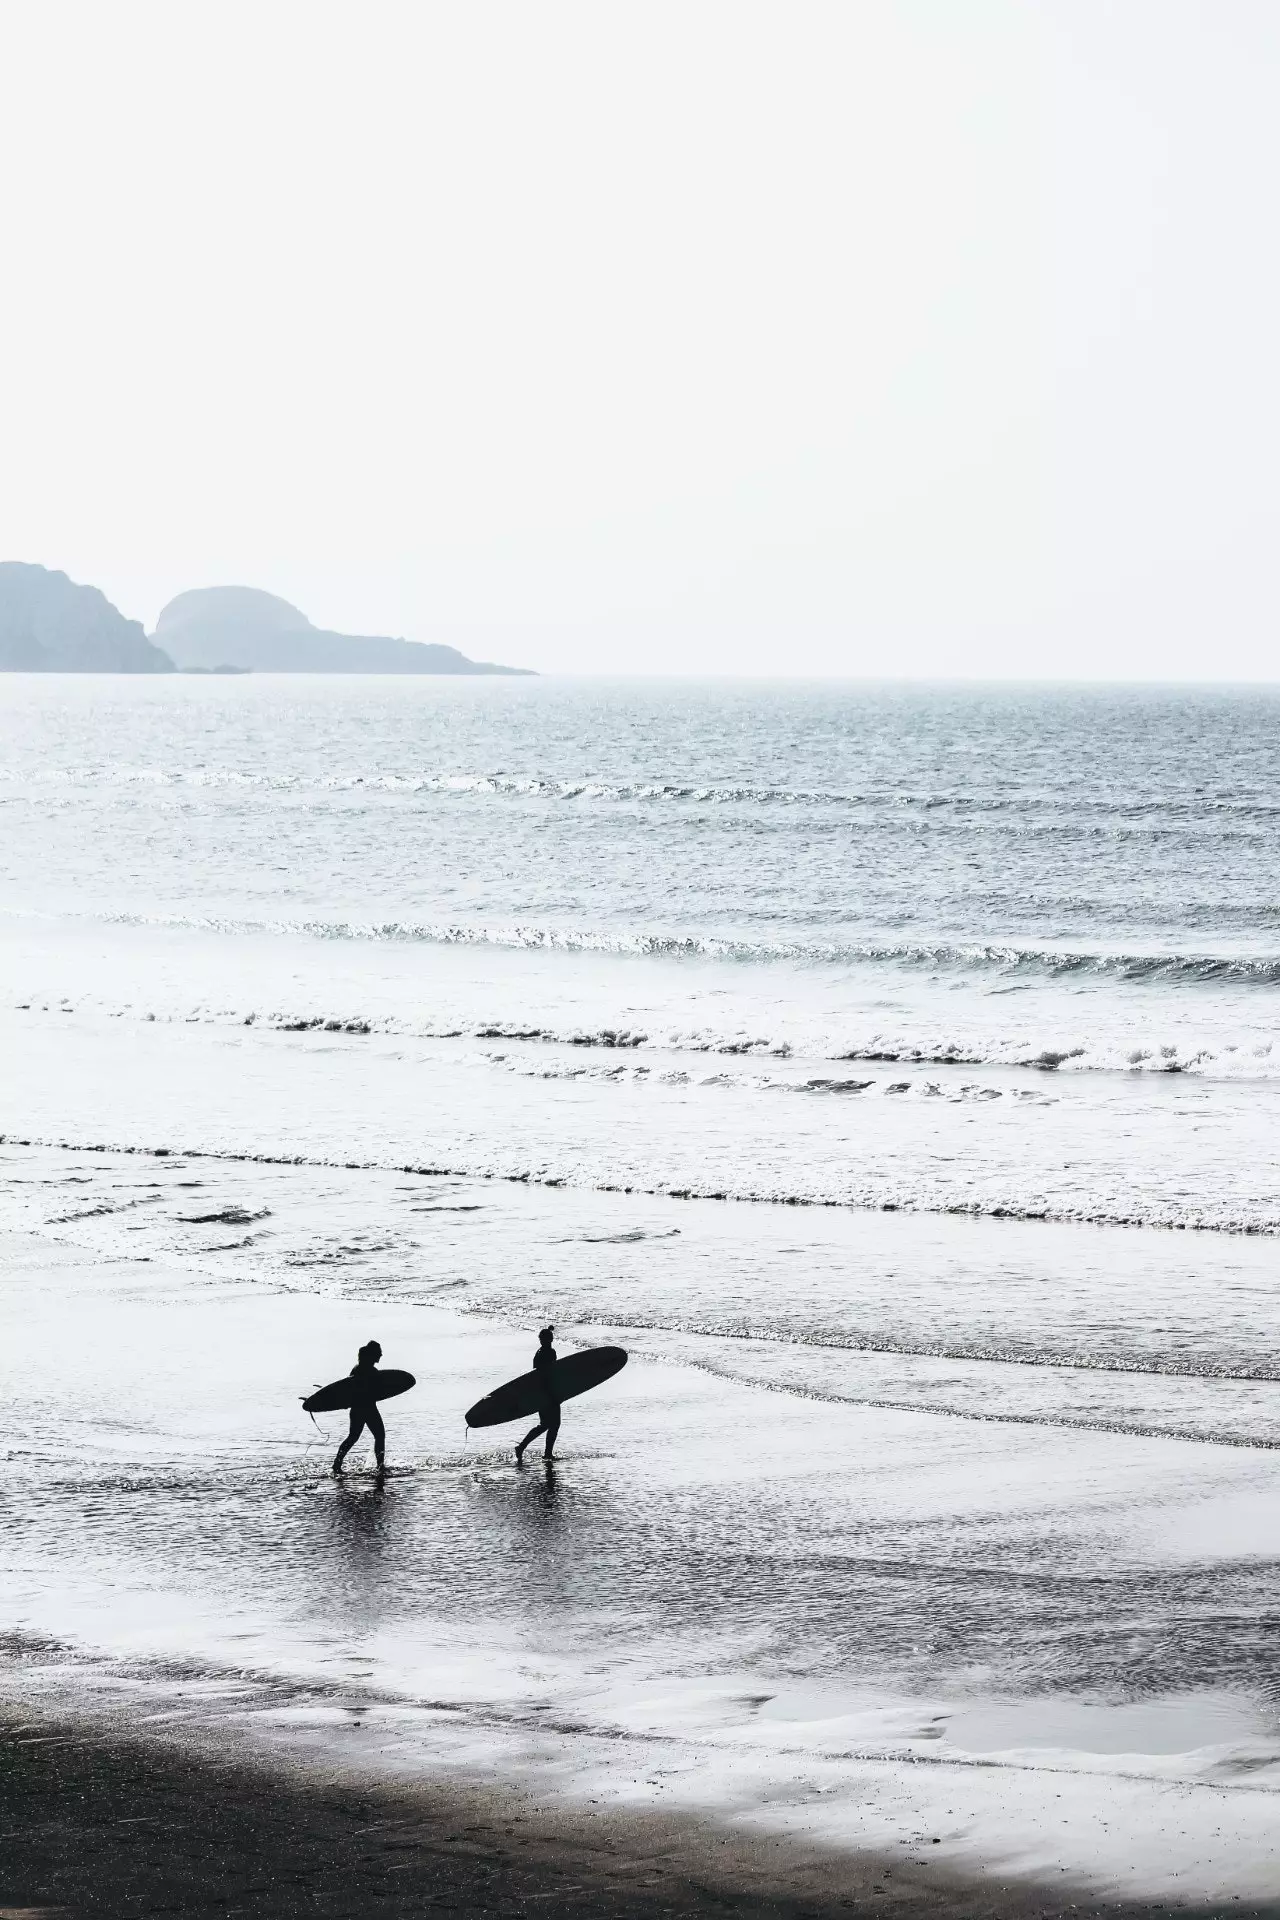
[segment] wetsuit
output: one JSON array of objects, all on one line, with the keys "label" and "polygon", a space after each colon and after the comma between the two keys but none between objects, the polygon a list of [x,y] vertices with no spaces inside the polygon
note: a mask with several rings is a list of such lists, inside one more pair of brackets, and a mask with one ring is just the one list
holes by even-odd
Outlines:
[{"label": "wetsuit", "polygon": [[359,1363],[351,1371],[351,1378],[360,1384],[353,1393],[348,1435],[339,1448],[334,1464],[335,1471],[340,1469],[346,1455],[367,1426],[373,1438],[377,1465],[380,1469],[384,1465],[385,1443],[385,1428],[374,1397],[377,1368]]},{"label": "wetsuit", "polygon": [[540,1384],[545,1390],[545,1398],[540,1395],[538,1407],[540,1422],[519,1444],[520,1454],[534,1440],[542,1434],[546,1434],[544,1457],[551,1459],[561,1420],[560,1404],[551,1395],[551,1372],[554,1368],[557,1356],[554,1347],[541,1344],[533,1359],[533,1370],[540,1375]]}]

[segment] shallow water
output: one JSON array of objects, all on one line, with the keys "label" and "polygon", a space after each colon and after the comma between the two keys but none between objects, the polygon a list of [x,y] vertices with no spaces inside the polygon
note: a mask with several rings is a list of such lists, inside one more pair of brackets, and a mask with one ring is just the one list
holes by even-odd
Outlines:
[{"label": "shallow water", "polygon": [[1127,1754],[1136,1756],[1195,1754],[1209,1748],[1235,1748],[1254,1740],[1274,1741],[1278,1730],[1275,1715],[1265,1713],[1245,1696],[1204,1692],[1184,1696],[1122,1703],[1046,1700],[985,1703],[951,1716],[946,1729],[949,1742],[976,1753],[1005,1752],[1051,1749],[1061,1753]]},{"label": "shallow water", "polygon": [[[730,1209],[602,1195],[584,1223],[576,1194],[372,1175],[377,1219],[415,1211],[395,1264],[367,1228],[371,1175],[354,1171],[211,1166],[200,1161],[4,1150],[28,1226],[47,1207],[47,1225],[0,1242],[7,1340],[0,1381],[9,1409],[1,1615],[8,1686],[35,1700],[104,1702],[134,1725],[174,1728],[397,1776],[509,1777],[535,1794],[595,1805],[680,1804],[811,1836],[815,1817],[831,1843],[915,1847],[923,1826],[957,1863],[1067,1869],[1091,1887],[1268,1886],[1267,1822],[1257,1808],[1280,1779],[1273,1622],[1280,1525],[1272,1457],[1263,1450],[992,1418],[982,1407],[949,1419],[904,1404],[892,1409],[762,1383],[715,1338],[562,1319],[562,1348],[622,1337],[633,1357],[618,1380],[566,1408],[559,1467],[515,1469],[504,1433],[464,1434],[462,1407],[528,1362],[533,1330],[490,1290],[517,1259],[536,1273],[656,1246],[655,1211],[701,1213],[707,1266],[731,1265]],[[353,1341],[373,1331],[420,1385],[386,1408],[393,1473],[383,1486],[363,1467],[337,1486],[326,1471],[341,1420],[306,1421],[297,1397],[346,1366]],[[1120,1865],[1102,1843],[1119,1777],[1134,1826]],[[257,1260],[252,1232],[274,1222],[277,1261]],[[916,1221],[880,1222],[906,1259]],[[856,1395],[866,1354],[846,1352],[844,1385]],[[1083,1784],[1064,1822],[1064,1780]],[[1154,1844],[1170,1818],[1181,1839]]]}]

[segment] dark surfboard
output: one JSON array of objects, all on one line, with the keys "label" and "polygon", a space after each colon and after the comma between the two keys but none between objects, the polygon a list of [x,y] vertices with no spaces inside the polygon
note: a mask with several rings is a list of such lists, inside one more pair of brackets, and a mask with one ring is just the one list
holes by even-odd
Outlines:
[{"label": "dark surfboard", "polygon": [[[536,1414],[548,1396],[548,1386],[544,1374],[531,1371],[504,1384],[474,1404],[465,1415],[468,1427],[492,1426]],[[550,1397],[559,1403],[575,1397],[612,1377],[627,1363],[627,1352],[620,1347],[607,1346],[575,1353],[557,1361],[550,1378]]]},{"label": "dark surfboard", "polygon": [[[354,1394],[359,1391],[363,1399],[367,1393],[367,1386],[351,1376],[346,1376],[321,1388],[302,1401],[303,1409],[309,1413],[333,1411],[351,1408]],[[379,1401],[400,1395],[415,1386],[415,1377],[406,1371],[391,1369],[380,1369],[373,1372],[374,1399]]]}]

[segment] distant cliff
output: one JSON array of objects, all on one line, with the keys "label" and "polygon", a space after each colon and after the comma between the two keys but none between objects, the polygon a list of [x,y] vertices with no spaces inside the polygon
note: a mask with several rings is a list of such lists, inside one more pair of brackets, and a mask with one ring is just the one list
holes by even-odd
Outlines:
[{"label": "distant cliff", "polygon": [[235,667],[274,672],[321,672],[445,674],[519,674],[528,670],[474,662],[452,647],[383,636],[357,636],[316,629],[299,609],[272,594],[241,586],[224,586],[186,591],[168,603],[159,615],[154,636],[181,669]]},{"label": "distant cliff", "polygon": [[0,671],[172,672],[173,661],[146,638],[141,622],[127,620],[97,588],[75,584],[64,573],[33,564],[0,561]]}]

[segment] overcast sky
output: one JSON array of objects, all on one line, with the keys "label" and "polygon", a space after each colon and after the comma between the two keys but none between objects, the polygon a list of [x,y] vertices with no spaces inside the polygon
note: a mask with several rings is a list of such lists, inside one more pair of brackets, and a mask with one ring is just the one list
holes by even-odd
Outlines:
[{"label": "overcast sky", "polygon": [[147,625],[180,589],[234,580],[283,593],[320,625],[449,641],[474,654],[556,670],[1280,677],[1279,384],[1280,7],[1272,0],[726,0],[453,0],[453,4],[0,0],[0,557],[36,560],[96,584]]}]

